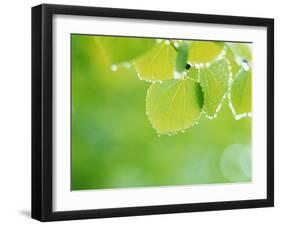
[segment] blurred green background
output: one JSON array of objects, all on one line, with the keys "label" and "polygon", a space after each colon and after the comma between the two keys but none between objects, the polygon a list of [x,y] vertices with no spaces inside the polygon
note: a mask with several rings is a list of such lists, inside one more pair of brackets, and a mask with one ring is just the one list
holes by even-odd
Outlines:
[{"label": "blurred green background", "polygon": [[[140,38],[114,38],[104,37],[105,46],[100,41],[103,37],[72,34],[72,151],[71,190],[96,189],[153,186],[164,186],[219,183],[244,182],[251,180],[250,166],[251,158],[250,150],[251,138],[251,118],[246,118],[239,120],[235,120],[226,100],[217,118],[211,120],[204,117],[200,119],[198,124],[182,133],[172,136],[164,135],[158,136],[156,132],[152,127],[147,117],[145,108],[146,92],[150,84],[139,79],[133,65],[129,62],[122,61],[122,55],[125,60],[128,54],[139,54],[146,51],[154,41],[153,39],[145,45],[139,43]],[[132,43],[132,48],[121,48],[117,50],[123,54],[113,55],[110,49],[111,44],[121,46],[120,42]],[[112,60],[115,56],[120,58],[120,63],[112,65]]]}]

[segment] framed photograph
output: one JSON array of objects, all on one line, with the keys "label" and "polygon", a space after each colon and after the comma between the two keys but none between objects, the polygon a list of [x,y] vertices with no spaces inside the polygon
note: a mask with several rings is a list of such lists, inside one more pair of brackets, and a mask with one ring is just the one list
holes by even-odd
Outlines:
[{"label": "framed photograph", "polygon": [[41,221],[47,221],[126,216],[263,207],[274,206],[274,19],[152,11],[43,4],[32,8],[32,217]]}]

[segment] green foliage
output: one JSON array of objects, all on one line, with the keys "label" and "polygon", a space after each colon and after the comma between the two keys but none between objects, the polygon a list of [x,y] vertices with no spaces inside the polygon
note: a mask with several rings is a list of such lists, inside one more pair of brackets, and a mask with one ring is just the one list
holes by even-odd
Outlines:
[{"label": "green foliage", "polygon": [[[224,100],[230,89],[230,83],[231,77],[235,78],[239,71],[241,66],[245,60],[251,61],[251,54],[249,45],[238,43],[233,43],[227,44],[220,42],[196,41],[178,41],[160,40],[156,46],[145,54],[137,58],[134,62],[139,78],[152,82],[156,81],[161,82],[174,79],[190,78],[191,80],[199,82],[203,92],[203,99],[204,105],[203,110],[209,118],[216,117]],[[164,121],[163,117],[166,113],[163,108],[157,109],[157,113],[150,118],[152,124],[158,133],[172,133],[189,127],[184,122],[182,126],[177,126],[168,123],[162,128],[163,123],[157,124],[158,121]],[[240,77],[233,83],[232,94],[234,102],[233,107],[238,114],[247,110],[246,107],[250,108],[249,103],[240,97],[241,93],[241,84],[235,85],[242,79]],[[165,85],[163,84],[152,85],[152,89],[159,88]],[[248,89],[245,94],[251,93],[251,89]],[[252,85],[250,81],[246,89]],[[165,92],[165,87],[163,87],[162,92]],[[172,96],[167,89],[167,93]],[[147,110],[149,114],[150,109]]]},{"label": "green foliage", "polygon": [[188,50],[188,44],[185,42],[181,42],[183,43],[180,43],[178,48],[177,49],[178,55],[177,53],[176,66],[176,71],[179,73],[183,73],[181,72],[185,71],[186,67],[187,56]]},{"label": "green foliage", "polygon": [[231,43],[229,44],[228,44],[233,53],[238,59],[237,59],[239,62],[240,64],[240,61],[245,60],[248,62],[251,62],[252,58],[251,48],[248,44],[238,43]]},{"label": "green foliage", "polygon": [[147,93],[146,104],[146,108],[147,114],[153,126],[156,130],[158,134],[163,134],[176,133],[184,130],[191,127],[199,118],[202,109],[203,101],[203,96],[201,88],[199,84],[187,78],[188,79],[172,80],[165,81],[162,83],[155,83],[151,85]]},{"label": "green foliage", "polygon": [[246,70],[243,68],[241,68],[238,74],[234,80],[231,86],[230,96],[232,104],[236,114],[241,114],[250,113],[252,109],[252,80],[252,69]]},{"label": "green foliage", "polygon": [[220,107],[222,101],[226,94],[228,87],[230,71],[228,62],[224,59],[222,59],[215,62],[208,67],[208,66],[201,69],[199,69],[199,79],[204,95],[204,110],[208,117],[214,117],[218,111]]},{"label": "green foliage", "polygon": [[202,64],[207,63],[215,59],[221,52],[224,46],[215,42],[201,41],[191,41],[189,49],[189,53],[188,60],[191,64]]},{"label": "green foliage", "polygon": [[236,62],[235,55],[232,51],[228,45],[226,49],[225,59],[229,62],[231,69],[232,77],[235,77],[240,68],[239,64]]},{"label": "green foliage", "polygon": [[[244,114],[248,116],[251,111],[251,69],[247,71],[242,66],[246,64],[250,69],[251,55],[251,49],[248,44],[240,43],[230,43],[203,41],[185,41],[143,38],[132,38],[101,36],[80,36],[79,47],[85,45],[91,50],[86,54],[90,54],[93,58],[97,55],[101,56],[99,61],[101,66],[103,61],[109,64],[116,63],[120,64],[133,62],[139,78],[153,83],[158,81],[159,83],[151,85],[147,93],[146,105],[149,118],[156,131],[161,134],[167,133],[174,133],[188,128],[195,122],[203,110],[206,116],[210,118],[216,117],[225,98],[229,94],[230,105],[234,116]],[[75,35],[73,38],[73,46],[76,46]],[[201,90],[203,91],[203,97],[199,98]],[[174,84],[171,88],[168,84]],[[203,109],[200,107],[203,101]],[[160,95],[159,99],[154,98]],[[231,78],[233,80],[230,87]],[[202,89],[197,89],[200,85]],[[116,85],[115,81],[112,85]]]},{"label": "green foliage", "polygon": [[[138,45],[120,48],[117,55],[120,60],[116,62],[112,61],[112,53],[117,52],[119,39],[112,38],[106,43],[98,41],[101,37],[89,35],[72,35],[72,115],[71,143],[72,147],[71,158],[71,190],[96,189],[103,189],[154,186],[167,186],[205,184],[251,181],[250,149],[251,137],[251,118],[245,117],[238,120],[233,115],[227,98],[223,102],[217,117],[211,120],[202,114],[202,102],[206,102],[203,94],[197,101],[193,98],[194,103],[190,108],[192,112],[201,105],[200,120],[194,119],[195,126],[186,130],[186,132],[171,136],[162,135],[158,137],[151,120],[147,115],[146,102],[147,89],[165,90],[166,84],[174,82],[176,86],[182,83],[175,100],[179,94],[183,98],[183,84],[189,83],[184,87],[200,87],[198,72],[206,67],[207,63],[198,67],[192,65],[182,72],[183,78],[177,79],[173,76],[179,52],[173,47],[171,60],[173,65],[169,79],[161,79],[148,82],[140,81],[133,63],[147,54],[153,52],[155,47],[160,46],[153,38],[151,48],[144,47],[143,51],[132,57],[125,57],[130,51],[137,52]],[[230,63],[232,72],[233,84],[241,67],[241,61],[236,61],[236,56],[226,42],[222,44],[227,55],[217,54]],[[163,113],[167,112],[165,105],[170,97],[172,87],[162,94],[167,98],[162,98]],[[245,148],[233,154],[233,143]],[[181,117],[183,110],[180,115],[180,105],[172,104],[178,111],[177,117]],[[200,93],[198,88],[198,93],[194,88],[187,99]],[[216,53],[215,58],[210,61],[210,66],[218,60]],[[181,42],[172,40],[177,49]],[[164,134],[170,134],[171,129],[166,127]],[[132,39],[123,37],[124,43]],[[191,55],[188,50],[187,63]],[[230,95],[230,85],[226,93]],[[112,63],[116,64],[113,71]],[[190,47],[190,41],[185,41]],[[237,65],[234,71],[232,65]],[[186,106],[192,101],[186,101]],[[165,67],[165,61],[161,67]],[[193,83],[189,80],[198,81]],[[153,61],[151,67],[155,66]]]},{"label": "green foliage", "polygon": [[104,50],[109,56],[111,60],[111,62],[115,64],[118,63],[126,61],[130,61],[134,59],[138,56],[143,54],[148,50],[154,46],[156,40],[144,38],[126,38],[122,37],[104,36],[96,36],[95,38],[97,42]]},{"label": "green foliage", "polygon": [[177,52],[168,40],[159,40],[155,47],[149,51],[145,54],[141,56],[134,61],[134,64],[138,73],[139,78],[144,80],[151,81],[159,81],[172,79],[173,77],[176,62]]},{"label": "green foliage", "polygon": [[188,70],[187,74],[188,78],[192,79],[192,80],[200,82],[199,81],[199,70],[197,69],[193,66],[191,66]]}]

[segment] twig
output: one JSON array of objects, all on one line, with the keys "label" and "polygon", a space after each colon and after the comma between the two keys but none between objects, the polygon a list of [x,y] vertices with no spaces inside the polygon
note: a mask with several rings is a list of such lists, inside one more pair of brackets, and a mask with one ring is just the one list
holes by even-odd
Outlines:
[{"label": "twig", "polygon": [[177,47],[174,45],[173,41],[169,40],[170,43],[175,50],[178,51]]}]

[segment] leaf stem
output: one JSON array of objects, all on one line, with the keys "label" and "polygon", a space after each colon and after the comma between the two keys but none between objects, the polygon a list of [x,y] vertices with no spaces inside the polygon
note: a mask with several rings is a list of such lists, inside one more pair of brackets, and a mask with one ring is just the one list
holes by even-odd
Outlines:
[{"label": "leaf stem", "polygon": [[170,43],[175,50],[178,51],[177,47],[175,46],[173,41],[171,40],[169,40]]}]

